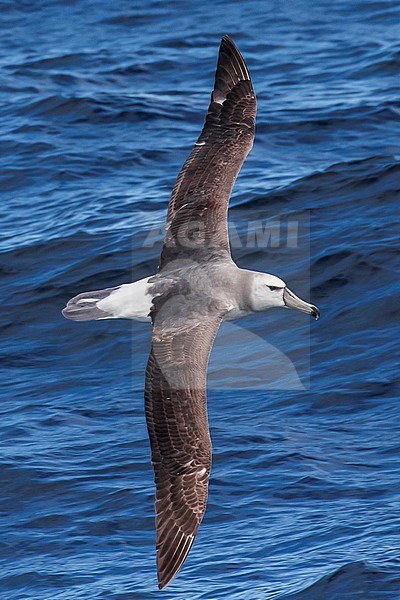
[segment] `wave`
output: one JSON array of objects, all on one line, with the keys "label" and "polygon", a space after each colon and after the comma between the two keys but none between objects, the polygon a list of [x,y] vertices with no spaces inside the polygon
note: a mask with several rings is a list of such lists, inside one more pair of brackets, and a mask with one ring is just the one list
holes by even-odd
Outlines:
[{"label": "wave", "polygon": [[281,597],[280,595],[278,600],[354,600],[358,599],[363,600],[382,600],[385,598],[392,598],[393,594],[397,593],[399,582],[398,574],[394,568],[375,567],[362,561],[358,561],[344,565],[332,573],[323,577],[308,587],[299,592]]},{"label": "wave", "polygon": [[[398,6],[393,0],[327,3],[322,1],[268,4],[259,0],[190,3],[139,2],[138,6],[90,1],[51,0],[44,2],[2,2],[3,33],[0,43],[3,64],[1,169],[3,190],[0,268],[2,288],[1,362],[3,506],[8,516],[1,521],[2,588],[7,598],[156,599],[152,475],[143,407],[143,377],[150,344],[149,325],[115,320],[73,324],[61,316],[66,301],[81,291],[110,287],[146,276],[156,270],[166,209],[175,177],[201,127],[208,102],[220,35],[230,33],[248,60],[258,100],[257,141],[235,186],[230,214],[233,254],[240,267],[277,272],[295,292],[318,305],[322,314],[317,324],[287,309],[252,315],[221,330],[210,365],[209,415],[214,451],[208,511],[186,565],[171,586],[170,596],[195,600],[393,600],[398,598],[398,522],[394,507],[398,501],[398,369],[394,359],[398,348],[400,309],[398,271],[399,140],[398,63]],[[289,224],[298,223],[297,245],[289,241]]]}]

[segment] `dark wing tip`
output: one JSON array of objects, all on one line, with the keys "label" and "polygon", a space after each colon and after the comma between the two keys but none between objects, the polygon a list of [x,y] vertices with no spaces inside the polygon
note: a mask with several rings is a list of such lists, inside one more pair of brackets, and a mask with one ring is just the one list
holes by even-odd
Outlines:
[{"label": "dark wing tip", "polygon": [[[222,39],[220,45],[214,84],[208,116],[211,120],[221,114],[222,108],[226,100],[230,97],[234,105],[238,105],[239,110],[243,112],[244,106],[240,101],[245,101],[247,104],[246,112],[251,113],[253,122],[255,118],[255,97],[253,88],[251,82],[250,75],[243,57],[234,43],[229,36],[225,35]],[[236,121],[241,119],[233,119]]]},{"label": "dark wing tip", "polygon": [[[156,473],[156,551],[157,573],[159,589],[164,588],[175,576],[182,566],[190,550],[196,535],[205,510],[209,471],[209,467],[204,466],[200,472],[197,468],[193,471],[171,479],[167,474],[169,493],[163,497],[160,488],[162,475]],[[181,466],[182,471],[186,468],[190,471],[190,467]]]},{"label": "dark wing tip", "polygon": [[161,590],[173,579],[180,569],[190,550],[194,540],[195,535],[186,535],[181,532],[176,536],[172,544],[168,544],[168,540],[164,548],[157,549],[157,566],[158,588]]},{"label": "dark wing tip", "polygon": [[243,57],[237,46],[228,35],[223,35],[220,46],[218,64],[224,67],[229,61],[235,70],[239,81],[250,81],[250,75]]}]

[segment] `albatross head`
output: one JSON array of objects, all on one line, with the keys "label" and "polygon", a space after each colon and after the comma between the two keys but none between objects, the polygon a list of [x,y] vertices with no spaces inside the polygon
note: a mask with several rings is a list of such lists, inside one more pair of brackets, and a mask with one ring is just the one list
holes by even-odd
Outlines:
[{"label": "albatross head", "polygon": [[312,315],[315,319],[319,319],[319,311],[317,307],[302,300],[289,290],[284,281],[271,274],[257,273],[253,281],[252,296],[251,300],[254,311],[264,310],[269,308],[281,306],[295,309]]}]

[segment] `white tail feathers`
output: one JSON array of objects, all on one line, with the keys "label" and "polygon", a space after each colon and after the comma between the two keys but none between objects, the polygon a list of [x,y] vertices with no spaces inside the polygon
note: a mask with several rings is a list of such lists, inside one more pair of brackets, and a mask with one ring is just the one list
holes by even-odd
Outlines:
[{"label": "white tail feathers", "polygon": [[117,318],[125,318],[146,321],[151,320],[149,315],[152,302],[152,296],[150,292],[150,287],[148,283],[149,278],[147,277],[136,282],[102,290],[82,293],[69,300],[66,307],[62,311],[63,316],[69,319],[77,321],[99,320]]}]

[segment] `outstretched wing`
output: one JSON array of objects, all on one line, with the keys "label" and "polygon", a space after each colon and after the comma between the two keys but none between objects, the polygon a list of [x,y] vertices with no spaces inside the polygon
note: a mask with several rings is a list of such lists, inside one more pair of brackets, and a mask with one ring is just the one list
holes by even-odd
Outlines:
[{"label": "outstretched wing", "polygon": [[152,347],[146,370],[145,395],[145,406],[147,425],[150,439],[156,489],[155,509],[156,515],[156,545],[158,581],[160,590],[175,576],[188,554],[205,510],[211,461],[211,446],[208,427],[206,401],[206,376],[208,359],[215,336],[223,315],[216,310],[208,314],[191,316],[190,304],[181,296],[175,296],[165,303],[162,298],[155,298],[156,309],[153,313],[153,330]]},{"label": "outstretched wing", "polygon": [[235,180],[242,165],[253,144],[255,125],[256,101],[248,70],[239,50],[228,36],[223,36],[220,48],[213,92],[202,132],[179,174],[172,192],[169,203],[165,239],[160,261],[160,269],[164,268],[170,261],[193,257],[195,252],[197,262],[202,257],[207,260],[215,250],[230,253],[227,226],[227,211],[230,194]]}]

